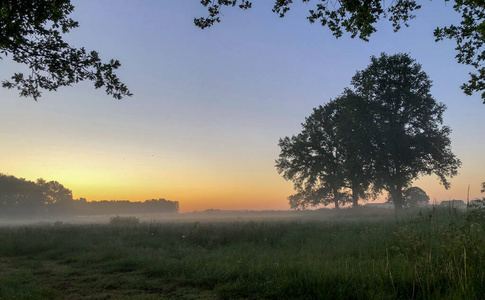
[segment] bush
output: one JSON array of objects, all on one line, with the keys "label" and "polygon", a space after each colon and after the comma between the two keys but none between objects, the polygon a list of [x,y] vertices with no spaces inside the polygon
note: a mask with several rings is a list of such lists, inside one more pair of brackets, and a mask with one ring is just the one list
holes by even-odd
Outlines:
[{"label": "bush", "polygon": [[119,215],[111,217],[109,223],[113,225],[136,225],[140,224],[140,220],[138,217],[132,216],[117,216]]}]

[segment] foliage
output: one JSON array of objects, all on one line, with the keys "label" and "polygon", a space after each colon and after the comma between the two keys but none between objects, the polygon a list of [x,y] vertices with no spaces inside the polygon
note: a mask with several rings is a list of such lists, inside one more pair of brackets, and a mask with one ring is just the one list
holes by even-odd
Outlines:
[{"label": "foliage", "polygon": [[36,184],[40,187],[45,198],[48,203],[57,204],[64,204],[73,201],[72,191],[66,188],[60,183],[56,181],[50,181],[48,182],[41,178],[36,181]]},{"label": "foliage", "polygon": [[117,216],[110,217],[109,224],[114,225],[122,225],[129,226],[136,225],[140,224],[140,220],[138,217],[132,216]]},{"label": "foliage", "polygon": [[481,193],[485,193],[485,182],[482,182],[481,186],[482,188],[481,189]]},{"label": "foliage", "polygon": [[278,171],[285,179],[293,181],[297,194],[289,198],[292,208],[303,208],[308,204],[313,205],[334,203],[336,208],[348,200],[348,195],[343,189],[345,185],[345,177],[343,167],[343,157],[340,152],[336,129],[337,119],[337,105],[334,100],[325,105],[315,108],[313,112],[302,125],[302,132],[296,136],[281,138],[279,144],[282,150],[276,163],[276,167]]},{"label": "foliage", "polygon": [[355,215],[349,218],[352,213],[366,211],[362,209],[339,210],[332,218],[327,211],[321,211],[320,222],[303,219],[292,221],[231,221],[219,223],[153,223],[141,223],[136,226],[114,226],[107,224],[77,225],[0,227],[0,298],[5,299],[75,299],[79,298],[104,299],[312,299],[481,299],[485,293],[484,277],[485,273],[485,219],[479,215],[469,216],[464,210],[450,214],[450,210],[438,208],[415,210],[397,220],[392,214],[376,222],[375,216]]},{"label": "foliage", "polygon": [[371,111],[367,102],[360,96],[348,89],[346,89],[344,93],[335,100],[338,111],[338,117],[335,129],[337,133],[339,149],[343,158],[343,168],[347,187],[351,190],[353,207],[357,207],[359,199],[367,200],[372,194],[368,192],[370,186],[373,180],[373,152],[372,137],[373,128]]},{"label": "foliage", "polygon": [[[408,21],[414,18],[413,11],[422,7],[412,0],[396,1],[386,7],[385,2],[372,0],[360,1],[345,1],[319,0],[315,7],[309,10],[309,16],[306,18],[312,23],[317,21],[323,26],[327,26],[337,38],[342,36],[344,31],[350,32],[352,38],[358,36],[362,39],[367,41],[371,34],[376,31],[375,24],[380,18],[384,17],[389,20],[396,31],[400,29],[402,25],[408,26]],[[252,2],[245,0],[238,1],[236,0],[202,0],[201,3],[204,7],[208,7],[209,17],[194,18],[195,25],[203,29],[220,22],[221,10],[223,6],[237,6],[242,9],[246,10],[252,7]],[[273,11],[281,18],[285,17],[294,1],[282,0],[275,0]],[[310,0],[302,0],[302,2],[310,2]]]},{"label": "foliage", "polygon": [[369,196],[367,192],[371,182],[371,159],[370,154],[372,150],[369,138],[371,127],[368,122],[372,119],[368,114],[367,103],[360,97],[351,91],[347,89],[341,96],[323,106],[316,107],[313,112],[302,125],[302,132],[297,136],[280,139],[281,152],[276,163],[277,170],[286,180],[292,180],[298,193],[288,198],[291,207],[301,209],[309,205],[313,206],[324,204],[334,203],[337,208],[342,204],[349,202],[351,196],[354,207],[358,206],[358,198],[365,199]]},{"label": "foliage", "polygon": [[454,9],[463,16],[460,25],[451,25],[447,27],[437,28],[434,33],[437,42],[446,38],[456,40],[457,48],[456,46],[457,53],[456,57],[459,63],[470,65],[476,69],[478,73],[470,73],[470,77],[469,81],[461,86],[463,90],[468,96],[475,92],[482,92],[481,95],[485,105],[485,2],[481,0],[455,0]]},{"label": "foliage", "polygon": [[[429,204],[430,197],[429,197],[425,191],[418,187],[410,187],[403,191],[403,206],[408,207],[416,207]],[[392,198],[393,197],[389,195],[388,200],[388,202],[394,202]]]},{"label": "foliage", "polygon": [[65,42],[62,36],[78,26],[78,23],[69,17],[74,8],[70,0],[5,0],[0,2],[0,27],[2,34],[0,38],[0,59],[11,55],[12,60],[18,63],[27,65],[31,72],[28,76],[20,72],[13,75],[10,79],[2,82],[3,87],[19,89],[21,96],[32,97],[36,100],[40,97],[42,90],[55,91],[60,87],[67,86],[86,80],[93,80],[95,88],[104,87],[107,94],[117,99],[132,95],[128,88],[120,81],[114,71],[120,67],[119,61],[111,59],[107,64],[100,59],[98,52],[94,51],[89,52],[83,48],[75,48]]},{"label": "foliage", "polygon": [[[341,37],[344,32],[349,32],[352,38],[357,36],[364,41],[368,41],[370,36],[376,31],[376,25],[379,20],[386,19],[393,24],[394,31],[398,31],[402,26],[409,26],[409,21],[415,17],[414,12],[422,7],[414,0],[405,0],[388,2],[379,0],[349,1],[317,0],[313,1],[307,0],[302,0],[307,6],[311,2],[315,4],[309,11],[308,19],[310,23],[318,22],[323,26],[327,26],[336,38]],[[485,3],[480,0],[455,0],[454,9],[463,16],[460,24],[436,29],[434,33],[437,42],[446,38],[456,40],[457,62],[469,65],[477,70],[476,74],[470,73],[471,79],[461,87],[469,96],[474,92],[482,92],[482,98],[485,102],[485,11]],[[221,21],[222,10],[223,6],[237,6],[242,9],[246,10],[252,7],[252,2],[247,0],[201,0],[201,4],[208,9],[208,17],[194,18],[195,25],[203,29]],[[294,1],[290,0],[274,0],[273,12],[284,18]]]},{"label": "foliage", "polygon": [[0,215],[25,214],[39,214],[43,205],[48,201],[42,192],[42,188],[35,184],[34,182],[28,181],[22,178],[18,178],[0,173]]},{"label": "foliage", "polygon": [[0,214],[7,215],[43,215],[47,213],[55,213],[64,212],[68,210],[72,210],[72,192],[57,181],[50,181],[48,182],[41,178],[34,182],[13,176],[0,173],[0,196],[2,200],[0,202]]},{"label": "foliage", "polygon": [[427,195],[425,191],[418,187],[410,187],[404,191],[404,204],[409,207],[415,207],[417,206],[429,204],[430,197]]},{"label": "foliage", "polygon": [[402,190],[410,185],[412,181],[422,175],[436,174],[445,188],[449,188],[448,176],[455,176],[461,163],[451,151],[450,128],[442,125],[443,121],[442,116],[446,106],[441,103],[437,103],[430,93],[431,83],[430,79],[417,63],[406,54],[387,55],[383,53],[380,57],[371,57],[371,63],[366,69],[357,72],[351,81],[356,93],[366,100],[372,113],[373,132],[371,137],[373,145],[374,188],[378,190],[382,188],[389,192],[398,210],[403,206]]}]

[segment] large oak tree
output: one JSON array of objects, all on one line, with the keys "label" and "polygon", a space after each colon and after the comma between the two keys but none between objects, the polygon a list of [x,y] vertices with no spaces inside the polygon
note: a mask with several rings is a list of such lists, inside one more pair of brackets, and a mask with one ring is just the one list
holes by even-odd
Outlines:
[{"label": "large oak tree", "polygon": [[430,79],[417,63],[406,54],[387,55],[383,53],[380,57],[371,57],[371,63],[366,69],[357,72],[351,81],[356,93],[367,101],[371,110],[373,132],[371,137],[373,145],[373,165],[375,174],[374,185],[377,189],[383,188],[389,192],[397,209],[403,208],[403,190],[421,175],[427,175],[436,174],[446,189],[450,186],[447,177],[455,176],[461,163],[452,152],[450,136],[451,130],[448,126],[442,126],[445,105],[436,101],[430,93],[431,83]]}]

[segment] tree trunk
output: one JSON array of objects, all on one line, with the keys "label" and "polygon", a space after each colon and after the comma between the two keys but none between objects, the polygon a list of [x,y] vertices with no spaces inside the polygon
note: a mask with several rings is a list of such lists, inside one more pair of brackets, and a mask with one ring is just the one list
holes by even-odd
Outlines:
[{"label": "tree trunk", "polygon": [[338,191],[338,189],[333,189],[333,193],[334,199],[335,209],[339,209],[339,203],[340,195]]},{"label": "tree trunk", "polygon": [[358,202],[359,198],[358,190],[357,187],[353,186],[352,189],[352,199],[353,207],[355,208],[359,206]]},{"label": "tree trunk", "polygon": [[391,195],[393,200],[396,211],[401,211],[403,207],[404,204],[403,201],[402,184],[396,184],[392,192],[391,190]]}]

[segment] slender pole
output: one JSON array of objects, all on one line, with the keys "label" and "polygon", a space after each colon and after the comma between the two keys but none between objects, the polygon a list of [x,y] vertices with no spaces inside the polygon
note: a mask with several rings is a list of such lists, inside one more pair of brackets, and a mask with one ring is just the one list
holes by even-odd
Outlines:
[{"label": "slender pole", "polygon": [[469,196],[470,188],[470,184],[468,185],[467,200],[467,207],[469,204]]}]

